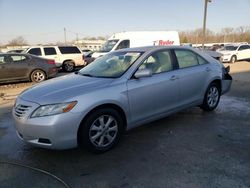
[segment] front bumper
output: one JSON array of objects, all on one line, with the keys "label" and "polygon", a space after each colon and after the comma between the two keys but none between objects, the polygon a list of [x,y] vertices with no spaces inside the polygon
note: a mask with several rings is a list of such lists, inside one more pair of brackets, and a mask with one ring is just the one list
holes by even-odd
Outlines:
[{"label": "front bumper", "polygon": [[44,117],[30,118],[31,113],[36,109],[39,105],[35,103],[23,100],[18,98],[16,102],[15,106],[12,111],[12,113],[15,123],[15,127],[18,135],[20,139],[29,144],[45,148],[54,149],[67,149],[77,147],[77,134],[78,128],[82,119],[81,115],[78,113],[73,113],[69,112],[57,115],[49,116]]},{"label": "front bumper", "polygon": [[223,55],[220,57],[220,61],[223,62],[230,62],[231,58],[231,56],[227,55],[228,56]]}]

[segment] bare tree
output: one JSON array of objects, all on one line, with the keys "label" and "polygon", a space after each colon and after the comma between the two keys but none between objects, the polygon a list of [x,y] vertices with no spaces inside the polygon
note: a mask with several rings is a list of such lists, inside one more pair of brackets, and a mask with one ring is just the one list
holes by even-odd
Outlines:
[{"label": "bare tree", "polygon": [[25,39],[23,38],[25,37],[19,36],[15,38],[10,41],[9,42],[7,45],[16,46],[22,46],[27,45],[27,43]]}]

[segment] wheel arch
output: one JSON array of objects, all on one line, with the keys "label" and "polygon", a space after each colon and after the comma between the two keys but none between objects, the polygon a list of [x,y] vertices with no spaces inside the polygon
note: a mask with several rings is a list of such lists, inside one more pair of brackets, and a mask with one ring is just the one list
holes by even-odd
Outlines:
[{"label": "wheel arch", "polygon": [[213,83],[216,83],[219,87],[220,93],[221,95],[222,87],[221,79],[216,78],[217,79],[213,79],[215,80],[211,81],[209,85]]},{"label": "wheel arch", "polygon": [[90,115],[91,114],[100,109],[109,108],[116,110],[119,114],[121,114],[122,119],[124,123],[123,131],[125,131],[127,127],[127,119],[125,111],[118,105],[113,103],[104,103],[106,104],[102,104],[95,107],[88,112],[83,118],[84,119],[82,119],[77,131],[77,140],[79,145],[80,134],[83,123]]},{"label": "wheel arch", "polygon": [[74,63],[75,66],[75,61],[72,59],[66,59],[63,61],[63,65],[65,62],[70,62]]}]

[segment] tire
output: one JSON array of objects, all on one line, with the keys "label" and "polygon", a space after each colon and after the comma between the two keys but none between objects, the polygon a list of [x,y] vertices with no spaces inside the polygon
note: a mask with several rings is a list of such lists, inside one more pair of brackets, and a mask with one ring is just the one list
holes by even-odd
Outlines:
[{"label": "tire", "polygon": [[107,151],[114,147],[117,144],[120,139],[123,130],[124,124],[123,120],[121,116],[116,110],[109,108],[104,108],[95,111],[88,116],[82,123],[78,133],[78,139],[79,145],[84,147],[85,148],[94,153],[102,153]]},{"label": "tire", "polygon": [[233,55],[230,60],[230,63],[235,63],[237,61],[237,57],[234,55]]},{"label": "tire", "polygon": [[43,81],[46,80],[46,75],[44,71],[40,70],[34,70],[31,74],[30,79],[33,83],[34,82],[38,83]]},{"label": "tire", "polygon": [[69,72],[70,72],[74,71],[75,67],[75,65],[73,61],[68,61],[64,62],[62,67],[64,71]]},{"label": "tire", "polygon": [[208,87],[203,100],[203,104],[200,106],[203,110],[208,111],[212,111],[217,107],[220,100],[220,92],[221,94],[220,88],[217,83],[212,82],[214,83],[211,83]]}]

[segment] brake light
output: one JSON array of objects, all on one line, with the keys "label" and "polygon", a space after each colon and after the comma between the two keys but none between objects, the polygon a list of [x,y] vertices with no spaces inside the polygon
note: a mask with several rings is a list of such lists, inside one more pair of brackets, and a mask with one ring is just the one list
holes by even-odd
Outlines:
[{"label": "brake light", "polygon": [[85,60],[85,56],[83,54],[82,56],[82,60],[84,61]]},{"label": "brake light", "polygon": [[55,65],[55,61],[53,60],[47,60],[47,63],[50,64]]}]

